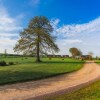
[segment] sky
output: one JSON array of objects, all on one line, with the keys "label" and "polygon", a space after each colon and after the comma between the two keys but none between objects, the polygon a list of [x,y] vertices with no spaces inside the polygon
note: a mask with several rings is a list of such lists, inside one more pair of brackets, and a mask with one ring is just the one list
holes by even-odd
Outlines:
[{"label": "sky", "polygon": [[7,49],[7,52],[10,53],[14,53],[13,48],[20,37],[19,34],[28,24],[31,18],[33,18],[36,16],[46,16],[50,21],[54,29],[54,32],[51,34],[58,37],[57,38],[56,42],[58,45],[60,49],[60,50],[59,54],[63,55],[65,54],[69,54],[69,48],[73,47],[77,47],[79,49],[84,53],[82,54],[88,54],[88,52],[93,52],[94,54],[94,56],[100,56],[100,0],[0,0],[0,53],[4,53],[5,49]]}]

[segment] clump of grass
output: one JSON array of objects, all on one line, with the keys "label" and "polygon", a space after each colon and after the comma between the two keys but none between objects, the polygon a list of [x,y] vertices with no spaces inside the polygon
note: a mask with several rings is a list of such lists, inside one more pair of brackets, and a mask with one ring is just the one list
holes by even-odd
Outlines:
[{"label": "clump of grass", "polygon": [[14,65],[14,62],[10,62],[7,64],[11,65]]},{"label": "clump of grass", "polygon": [[7,66],[7,63],[4,61],[0,61],[0,66]]}]

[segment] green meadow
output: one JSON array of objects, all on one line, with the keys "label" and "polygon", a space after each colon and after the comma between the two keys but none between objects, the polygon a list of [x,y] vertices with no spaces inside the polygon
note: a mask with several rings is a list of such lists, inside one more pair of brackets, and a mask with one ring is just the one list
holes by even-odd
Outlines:
[{"label": "green meadow", "polygon": [[48,99],[45,100],[100,100],[100,81],[98,81],[94,83],[85,88],[78,90],[78,91],[67,94],[64,94],[60,96],[54,97],[55,98],[52,97]]},{"label": "green meadow", "polygon": [[7,57],[5,58],[0,58],[0,61],[6,61],[7,63],[12,62],[14,63],[14,65],[2,66],[0,66],[0,85],[15,83],[19,82],[23,82],[28,81],[41,79],[54,76],[66,73],[68,73],[78,70],[83,67],[84,61],[77,60],[69,58],[63,58],[65,59],[59,58],[52,58],[50,61],[49,58],[42,58],[42,62],[41,63],[37,63],[35,62],[35,58],[31,57]]},{"label": "green meadow", "polygon": [[[72,92],[68,94],[65,93],[65,94],[59,96],[53,97],[46,99],[47,100],[100,100],[100,87],[99,89],[100,85],[100,80],[96,82],[95,82],[92,84],[86,87],[81,89],[74,92]],[[94,61],[98,64],[100,64],[100,60],[96,60]]]}]

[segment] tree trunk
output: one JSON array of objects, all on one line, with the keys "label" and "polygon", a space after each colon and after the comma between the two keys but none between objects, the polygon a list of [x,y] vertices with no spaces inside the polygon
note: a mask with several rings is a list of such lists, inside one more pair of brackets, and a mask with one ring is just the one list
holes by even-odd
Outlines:
[{"label": "tree trunk", "polygon": [[37,54],[36,58],[37,56],[36,61],[37,63],[41,62],[40,57],[40,53],[39,55],[40,50],[39,43],[39,38],[40,38],[38,33],[38,37],[37,46]]}]

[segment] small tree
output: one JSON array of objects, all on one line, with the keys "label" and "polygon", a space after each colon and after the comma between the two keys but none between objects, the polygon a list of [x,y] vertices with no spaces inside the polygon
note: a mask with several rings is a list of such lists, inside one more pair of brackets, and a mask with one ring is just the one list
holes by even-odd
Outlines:
[{"label": "small tree", "polygon": [[49,20],[45,17],[39,16],[37,16],[33,18],[30,22],[27,28],[23,30],[20,34],[20,38],[14,49],[16,53],[16,51],[24,52],[22,53],[26,54],[31,54],[36,55],[36,62],[41,62],[40,57],[41,54],[47,54],[49,52],[53,53],[54,52],[58,52],[59,50],[58,46],[55,43],[56,38],[49,33],[53,32],[53,29],[51,25]]},{"label": "small tree", "polygon": [[78,49],[74,47],[72,48],[69,49],[69,50],[73,58],[75,58],[77,56],[81,56],[82,54],[82,52]]}]

